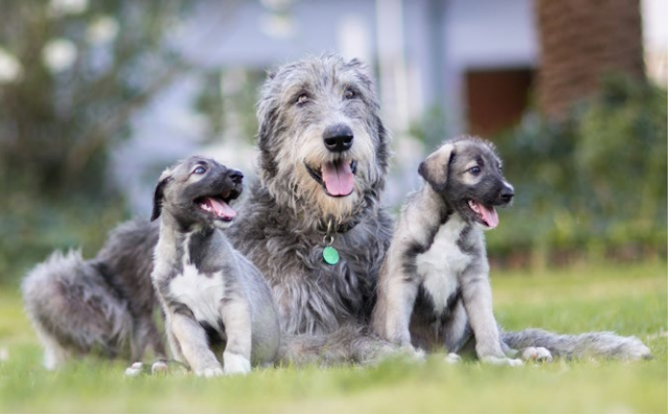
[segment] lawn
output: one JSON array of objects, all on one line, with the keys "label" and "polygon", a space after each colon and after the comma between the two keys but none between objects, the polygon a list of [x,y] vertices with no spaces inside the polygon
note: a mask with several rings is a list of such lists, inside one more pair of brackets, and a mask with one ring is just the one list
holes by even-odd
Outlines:
[{"label": "lawn", "polygon": [[0,294],[0,348],[8,351],[8,359],[0,363],[0,412],[396,412],[630,412],[667,413],[668,364],[667,311],[668,305],[667,262],[630,265],[587,266],[536,273],[494,271],[492,275],[497,318],[510,331],[532,326],[570,333],[594,330],[611,330],[622,334],[639,336],[652,349],[655,360],[629,363],[609,361],[562,361],[541,365],[528,364],[520,368],[493,367],[470,361],[448,366],[435,354],[425,363],[388,361],[376,367],[363,368],[343,367],[325,369],[316,367],[267,369],[255,371],[247,377],[199,379],[183,374],[155,377],[123,378],[124,364],[87,360],[72,364],[58,373],[50,373],[40,368],[40,349],[22,311],[16,288],[4,286]]}]

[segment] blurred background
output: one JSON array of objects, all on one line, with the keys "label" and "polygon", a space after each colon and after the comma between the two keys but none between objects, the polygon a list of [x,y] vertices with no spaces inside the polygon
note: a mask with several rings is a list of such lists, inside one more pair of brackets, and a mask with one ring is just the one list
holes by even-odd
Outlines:
[{"label": "blurred background", "polygon": [[445,138],[464,133],[483,135],[495,142],[504,159],[506,176],[516,187],[516,204],[501,213],[501,226],[488,234],[490,257],[498,267],[542,268],[592,261],[667,260],[667,143],[668,3],[664,0],[337,0],[204,0],[188,1],[3,0],[0,4],[0,270],[0,283],[15,284],[31,265],[44,259],[51,250],[82,246],[86,256],[93,256],[114,224],[133,216],[149,217],[151,194],[161,169],[190,153],[207,154],[253,175],[256,131],[255,102],[267,70],[281,63],[329,51],[366,61],[377,79],[384,121],[393,133],[394,158],[384,202],[395,210],[408,192],[420,186],[415,166]]}]

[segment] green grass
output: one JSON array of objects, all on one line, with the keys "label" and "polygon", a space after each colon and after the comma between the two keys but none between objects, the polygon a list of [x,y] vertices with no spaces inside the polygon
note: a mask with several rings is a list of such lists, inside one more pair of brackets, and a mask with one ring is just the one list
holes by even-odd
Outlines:
[{"label": "green grass", "polygon": [[122,376],[124,364],[103,362],[92,359],[74,363],[58,373],[50,373],[40,368],[40,348],[21,310],[21,305],[15,289],[4,288],[0,294],[0,348],[9,349],[9,360],[0,363],[0,412],[393,412],[534,412],[634,412],[667,413],[668,362],[667,315],[668,302],[667,266],[665,262],[623,266],[596,266],[544,272],[538,275],[515,272],[492,272],[497,317],[503,326],[512,330],[535,326],[557,331],[574,333],[591,330],[612,330],[622,334],[640,336],[655,354],[655,360],[629,363],[609,361],[559,361],[543,365],[527,365],[521,368],[494,367],[472,362],[449,366],[436,354],[425,363],[388,361],[378,367],[364,368],[342,367],[325,369],[316,367],[267,369],[256,371],[247,377],[204,379],[177,373],[164,377],[145,376],[129,379]]}]

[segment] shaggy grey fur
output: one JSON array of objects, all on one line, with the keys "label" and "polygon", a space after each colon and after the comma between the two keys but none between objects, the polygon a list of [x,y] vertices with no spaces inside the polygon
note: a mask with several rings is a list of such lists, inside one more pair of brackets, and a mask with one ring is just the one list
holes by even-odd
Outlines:
[{"label": "shaggy grey fur", "polygon": [[[231,207],[242,191],[242,173],[229,169],[213,160],[200,157],[192,157],[177,164],[163,173],[155,190],[153,219],[161,217],[160,236],[156,247],[152,279],[162,304],[166,320],[166,331],[174,358],[188,365],[199,376],[213,376],[225,374],[247,373],[253,364],[273,363],[277,354],[280,338],[279,322],[270,291],[261,274],[251,263],[232,247],[220,229],[226,229],[237,214]],[[223,371],[213,349],[223,349]]]},{"label": "shaggy grey fur", "polygon": [[28,273],[23,282],[22,289],[26,311],[45,350],[44,365],[52,370],[69,358],[95,352],[111,358],[121,357],[133,361],[141,359],[147,346],[151,348],[158,359],[165,358],[165,353],[161,336],[153,320],[153,315],[156,299],[148,276],[151,269],[151,255],[158,236],[157,232],[147,233],[145,222],[127,222],[112,232],[106,244],[93,260],[84,261],[79,251],[73,251],[66,255],[56,252]]},{"label": "shaggy grey fur", "polygon": [[[379,108],[374,86],[364,66],[357,59],[347,62],[338,56],[327,55],[317,58],[309,58],[280,67],[270,75],[262,90],[257,113],[260,124],[258,137],[260,182],[253,184],[245,209],[245,219],[235,223],[228,232],[235,246],[256,264],[268,280],[280,312],[284,333],[323,336],[311,338],[314,344],[330,344],[334,354],[352,361],[368,361],[380,348],[385,349],[388,345],[367,337],[359,326],[367,324],[373,307],[375,283],[391,234],[392,219],[378,206],[387,169],[388,138],[378,114]],[[324,175],[326,163],[342,163],[349,165],[354,176],[353,192],[343,197],[330,196]],[[322,257],[329,219],[333,221],[335,247],[341,256],[337,265],[328,265]],[[334,126],[351,134],[351,147],[343,151],[330,151],[328,139]],[[301,352],[292,353],[285,347],[285,352],[299,359]],[[304,342],[296,349],[303,350]]]}]

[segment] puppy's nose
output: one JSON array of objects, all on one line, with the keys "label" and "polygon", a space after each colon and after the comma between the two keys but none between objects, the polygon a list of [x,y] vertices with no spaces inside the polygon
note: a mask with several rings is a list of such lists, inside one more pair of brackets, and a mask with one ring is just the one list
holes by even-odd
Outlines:
[{"label": "puppy's nose", "polygon": [[508,203],[513,199],[514,195],[514,190],[512,186],[508,185],[504,185],[499,195],[501,200],[505,203]]},{"label": "puppy's nose", "polygon": [[332,152],[344,152],[351,148],[353,141],[353,133],[350,127],[344,124],[336,124],[326,128],[324,131],[323,136],[324,143],[327,149]]},{"label": "puppy's nose", "polygon": [[234,184],[241,184],[244,177],[243,173],[239,171],[235,170],[231,170],[228,172],[228,176]]}]

